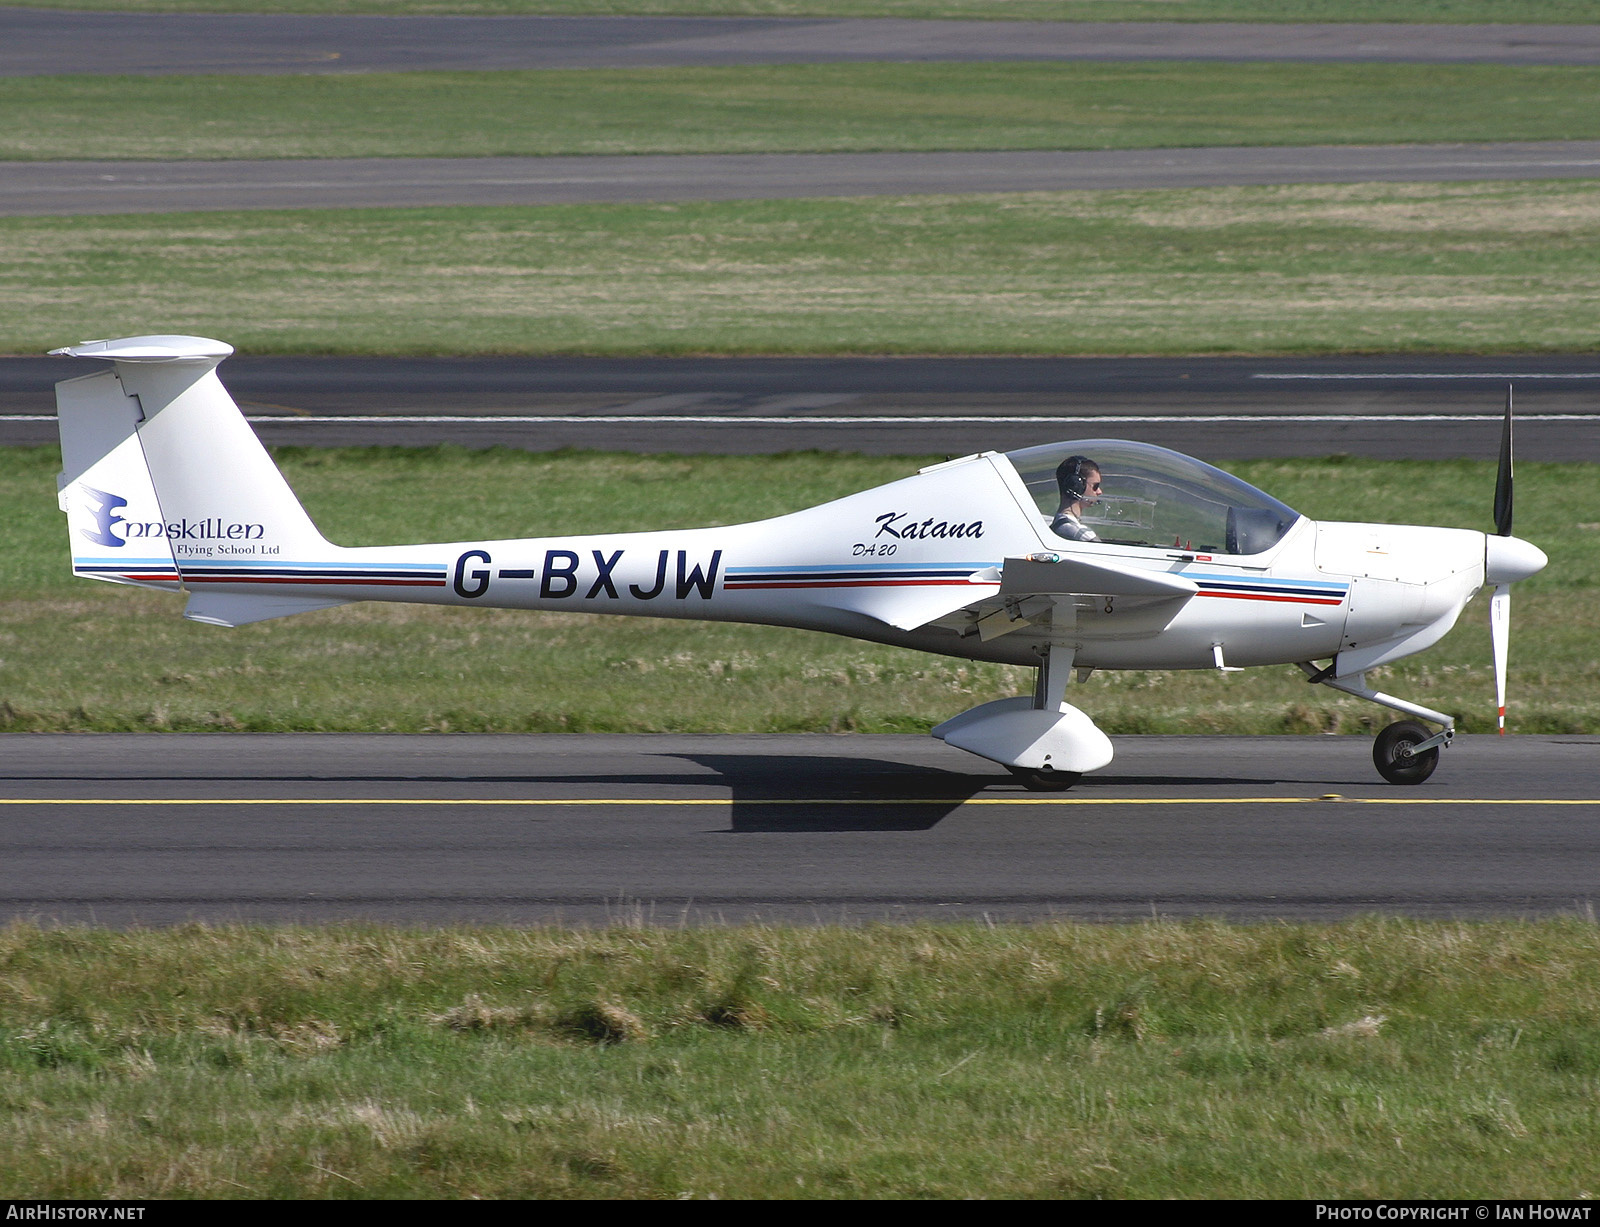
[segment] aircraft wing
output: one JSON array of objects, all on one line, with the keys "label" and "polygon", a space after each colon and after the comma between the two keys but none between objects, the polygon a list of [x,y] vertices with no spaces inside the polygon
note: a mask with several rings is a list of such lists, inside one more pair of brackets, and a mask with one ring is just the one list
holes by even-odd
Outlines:
[{"label": "aircraft wing", "polygon": [[1100,595],[1166,598],[1188,598],[1198,593],[1198,585],[1181,575],[1133,567],[1099,558],[1065,555],[1057,561],[1040,561],[1029,558],[1008,558],[1004,561],[999,595],[1007,597],[1034,595]]},{"label": "aircraft wing", "polygon": [[[1121,608],[1126,611],[1159,605],[1165,609],[1163,624],[1198,591],[1198,585],[1183,576],[1133,567],[1109,560],[1064,556],[1053,562],[1018,557],[1005,559],[1001,568],[987,568],[971,573],[962,584],[934,587],[908,587],[885,593],[880,590],[860,602],[860,610],[898,629],[911,630],[998,595],[1012,605],[1024,597],[1109,596],[1124,598]],[[1012,629],[1029,623],[1013,618],[1004,624]],[[998,633],[999,618],[984,637]]]},{"label": "aircraft wing", "polygon": [[1094,618],[1097,637],[1138,638],[1159,633],[1199,590],[1196,583],[1178,574],[1139,568],[1107,559],[1077,555],[1057,556],[1055,560],[1032,558],[1005,558],[997,594],[1004,603],[978,615],[974,626],[985,641],[1046,621],[1058,626],[1082,626],[1082,618]]}]

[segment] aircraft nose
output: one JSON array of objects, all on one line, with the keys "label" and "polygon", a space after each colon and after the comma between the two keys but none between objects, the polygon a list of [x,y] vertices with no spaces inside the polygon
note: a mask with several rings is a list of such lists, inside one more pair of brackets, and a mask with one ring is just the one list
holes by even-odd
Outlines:
[{"label": "aircraft nose", "polygon": [[1485,582],[1492,585],[1510,584],[1525,579],[1537,573],[1547,565],[1548,559],[1544,552],[1527,541],[1513,537],[1490,535],[1486,537]]}]

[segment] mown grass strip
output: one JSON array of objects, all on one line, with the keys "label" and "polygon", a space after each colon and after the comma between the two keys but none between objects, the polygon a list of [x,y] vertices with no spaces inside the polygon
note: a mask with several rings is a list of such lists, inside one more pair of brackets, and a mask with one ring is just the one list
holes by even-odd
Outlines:
[{"label": "mown grass strip", "polygon": [[[757,626],[366,603],[228,631],[181,621],[179,598],[71,578],[63,520],[55,506],[55,448],[0,450],[0,623],[0,731],[37,731],[918,732],[983,701],[1028,692],[1032,678],[1022,669],[930,656],[822,635]],[[710,458],[470,452],[450,449],[297,449],[279,453],[289,478],[328,537],[345,545],[499,538],[639,528],[636,508],[645,504],[663,529],[775,516],[903,476],[928,460],[808,455]],[[1516,732],[1600,732],[1600,656],[1592,630],[1593,591],[1600,585],[1600,520],[1595,519],[1593,466],[1519,464],[1517,532],[1548,551],[1550,567],[1516,589],[1509,717]],[[1095,674],[1074,699],[1111,733],[1364,733],[1389,720],[1376,706],[1308,685],[1288,666],[1227,676],[1148,670]],[[1493,463],[1336,461],[1229,463],[1228,468],[1313,517],[1488,528]],[[1494,729],[1494,686],[1483,597],[1439,646],[1368,676],[1371,684],[1459,716],[1465,733]]]},{"label": "mown grass strip", "polygon": [[1593,302],[1600,300],[1600,180],[1551,183],[1302,185],[1227,189],[510,208],[263,212],[0,220],[0,352],[38,352],[85,338],[172,331],[219,337],[247,352],[434,353],[885,353],[1113,353],[1589,350],[1595,341]]},{"label": "mown grass strip", "polygon": [[609,929],[200,927],[120,932],[11,925],[0,933],[0,1196],[52,1198],[573,1197],[969,1197],[1580,1198],[1600,1180],[1600,1120],[1592,1105],[1600,1063],[1600,938],[1591,916],[1538,922],[1442,923],[1370,918],[1329,925],[1210,923],[649,928],[621,919]]},{"label": "mown grass strip", "polygon": [[[1340,22],[1498,23],[1589,22],[1595,18],[1590,0],[1186,0],[1178,5],[1169,0],[1008,0],[998,4],[993,0],[160,0],[162,12],[333,13],[507,15],[517,14],[953,18],[1000,20]],[[30,7],[83,10],[148,11],[148,0],[30,0]]]},{"label": "mown grass strip", "polygon": [[0,159],[194,159],[1057,149],[1589,139],[1600,136],[1600,68],[1483,65],[1177,63],[827,64],[627,70],[271,76],[89,76],[0,78]]}]

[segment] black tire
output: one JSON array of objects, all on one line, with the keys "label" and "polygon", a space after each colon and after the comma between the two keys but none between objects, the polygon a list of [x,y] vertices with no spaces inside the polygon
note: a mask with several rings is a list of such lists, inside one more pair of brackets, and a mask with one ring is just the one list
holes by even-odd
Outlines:
[{"label": "black tire", "polygon": [[1399,721],[1381,730],[1376,739],[1373,750],[1373,759],[1378,772],[1390,783],[1408,785],[1421,784],[1433,774],[1439,759],[1439,747],[1435,746],[1418,754],[1412,754],[1409,749],[1434,735],[1423,725],[1414,721]]},{"label": "black tire", "polygon": [[1009,767],[1010,772],[1023,783],[1026,788],[1035,791],[1063,791],[1068,789],[1080,779],[1082,773],[1078,772],[1057,771],[1050,769],[1028,769],[1016,767]]}]

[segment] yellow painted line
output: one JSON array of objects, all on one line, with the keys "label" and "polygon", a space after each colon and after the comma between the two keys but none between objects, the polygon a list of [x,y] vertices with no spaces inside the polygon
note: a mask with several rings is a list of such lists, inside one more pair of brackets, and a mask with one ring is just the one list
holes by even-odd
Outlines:
[{"label": "yellow painted line", "polygon": [[876,807],[909,806],[1088,806],[1295,805],[1321,802],[1360,805],[1443,806],[1600,806],[1600,799],[1538,799],[1358,798],[1332,794],[1313,797],[1120,798],[1027,796],[948,798],[763,798],[746,800],[732,797],[685,799],[643,798],[517,798],[499,799],[471,798],[0,798],[0,806],[296,806],[313,807],[346,806],[406,807],[441,806],[518,807],[629,807],[786,806],[809,805]]}]

